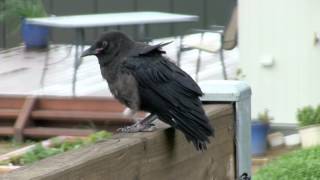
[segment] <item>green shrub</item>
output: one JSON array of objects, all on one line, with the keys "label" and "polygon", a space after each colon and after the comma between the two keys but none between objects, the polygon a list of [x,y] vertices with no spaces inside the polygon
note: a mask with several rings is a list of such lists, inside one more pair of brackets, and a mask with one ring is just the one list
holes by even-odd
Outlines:
[{"label": "green shrub", "polygon": [[10,18],[14,17],[18,18],[25,17],[42,17],[47,16],[47,13],[43,5],[43,4],[42,0],[5,0],[5,1],[1,3],[0,7],[2,11],[0,13],[0,20],[2,20],[4,18]]},{"label": "green shrub", "polygon": [[47,13],[44,7],[42,0],[7,0],[3,1],[0,1],[0,22],[4,20],[11,23],[12,27],[16,27],[14,31],[14,32],[18,30],[20,26],[21,18],[26,18],[26,17],[30,18],[39,17],[43,17],[47,16]]},{"label": "green shrub", "polygon": [[315,108],[311,106],[307,106],[300,109],[298,109],[297,116],[297,117],[299,124],[301,127],[310,125],[319,124],[320,124],[320,105]]},{"label": "green shrub", "polygon": [[306,149],[295,151],[280,157],[277,159],[272,161],[268,164],[259,170],[257,172],[253,177],[254,180],[320,180],[320,146],[317,147]]},{"label": "green shrub", "polygon": [[0,163],[0,164],[4,165],[8,164],[21,165],[29,164],[42,159],[61,153],[71,150],[80,148],[81,147],[103,140],[110,138],[112,135],[112,133],[105,131],[99,131],[90,135],[84,139],[75,139],[74,141],[70,141],[60,142],[62,141],[56,139],[52,139],[53,143],[53,146],[48,148],[44,147],[39,143],[36,144],[35,148],[34,148],[30,151],[20,156],[12,158],[7,162]]},{"label": "green shrub", "polygon": [[270,110],[266,109],[263,111],[265,112],[259,113],[258,114],[257,120],[264,123],[270,123],[270,122],[273,118],[269,116],[269,111]]}]

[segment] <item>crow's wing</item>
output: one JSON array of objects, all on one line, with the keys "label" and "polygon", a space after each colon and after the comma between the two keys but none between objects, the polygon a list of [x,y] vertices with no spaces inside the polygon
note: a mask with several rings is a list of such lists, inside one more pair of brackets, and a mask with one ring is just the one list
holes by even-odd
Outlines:
[{"label": "crow's wing", "polygon": [[171,87],[194,96],[202,96],[203,94],[199,87],[190,76],[165,57],[160,54],[165,53],[161,48],[166,45],[172,43],[170,42],[155,45],[137,44],[136,48],[132,50],[126,62],[124,67],[131,71],[132,73],[138,81],[141,80],[140,85],[147,84],[150,86],[159,85],[160,82],[165,84],[169,82],[173,85],[178,87]]},{"label": "crow's wing", "polygon": [[[190,76],[164,57],[159,55],[148,56],[144,56],[134,57],[129,57],[127,61],[125,62],[123,67],[131,73],[142,87],[153,89],[155,91],[163,90],[167,88],[171,89],[172,93],[176,93],[190,97],[198,97],[204,95],[199,87]],[[157,92],[162,94],[164,92]]]},{"label": "crow's wing", "polygon": [[162,54],[166,52],[161,49],[164,45],[165,46],[169,44],[173,42],[172,41],[170,42],[162,43],[154,45],[148,45],[144,43],[140,43],[140,42],[135,44],[135,48],[133,48],[129,55],[130,56],[134,57],[141,56],[158,54]]},{"label": "crow's wing", "polygon": [[191,77],[159,53],[153,50],[139,55],[140,56],[132,56],[128,58],[123,67],[124,71],[127,71],[134,76],[138,83],[138,87],[140,96],[141,109],[157,114],[160,118],[160,119],[173,126],[181,130],[186,135],[187,139],[192,141],[197,148],[201,149],[205,148],[205,144],[208,140],[208,136],[212,135],[213,133],[212,129],[204,112],[199,98],[202,94],[201,90]]}]

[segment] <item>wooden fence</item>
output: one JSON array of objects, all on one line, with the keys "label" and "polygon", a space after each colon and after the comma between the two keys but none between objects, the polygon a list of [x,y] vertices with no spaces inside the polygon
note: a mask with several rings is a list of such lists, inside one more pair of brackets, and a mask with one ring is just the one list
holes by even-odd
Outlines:
[{"label": "wooden fence", "polygon": [[[88,14],[97,13],[117,12],[126,11],[140,11],[144,10],[153,11],[159,11],[179,13],[198,15],[200,18],[198,22],[192,23],[167,24],[155,25],[149,25],[147,29],[148,36],[155,38],[175,35],[180,34],[190,28],[206,28],[211,25],[215,24],[220,25],[225,25],[230,15],[232,8],[236,1],[234,0],[120,0],[67,0],[44,0],[45,7],[49,14],[60,15]],[[12,21],[0,22],[0,48],[17,46],[17,44],[21,42],[19,31],[13,32],[15,31]],[[53,29],[51,36],[51,40],[55,43],[73,43],[74,33],[72,30],[64,29]],[[99,32],[100,32],[104,29],[87,29],[86,32],[88,41],[94,40]],[[137,31],[135,27],[129,26],[127,27],[121,27],[120,29],[134,36],[136,35]],[[6,0],[0,0],[1,4]]]},{"label": "wooden fence", "polygon": [[235,125],[235,114],[233,104],[215,104],[205,105],[206,111],[216,131],[214,139],[212,138],[207,151],[203,152],[197,152],[191,143],[190,145],[180,132],[164,126],[155,132],[145,133],[121,134],[115,135],[112,139],[95,144],[81,149],[75,150],[65,153],[43,160],[1,176],[0,179],[5,180],[28,180],[33,179],[42,180],[79,180],[101,180],[159,180],[210,180],[214,179],[221,180],[234,180],[236,175],[236,166]]}]

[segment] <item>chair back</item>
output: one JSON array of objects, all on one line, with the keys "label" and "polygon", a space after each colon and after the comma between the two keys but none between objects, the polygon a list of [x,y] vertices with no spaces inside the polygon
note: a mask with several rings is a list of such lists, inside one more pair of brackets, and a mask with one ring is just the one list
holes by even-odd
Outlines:
[{"label": "chair back", "polygon": [[233,10],[227,25],[224,32],[224,36],[223,49],[226,50],[230,50],[237,46],[237,42],[238,24],[238,11],[237,6],[236,4]]}]

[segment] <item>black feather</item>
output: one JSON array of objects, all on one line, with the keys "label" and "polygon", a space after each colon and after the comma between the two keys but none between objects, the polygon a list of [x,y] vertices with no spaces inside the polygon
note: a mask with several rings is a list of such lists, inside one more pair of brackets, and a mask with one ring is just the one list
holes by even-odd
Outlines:
[{"label": "black feather", "polygon": [[208,147],[206,145],[209,141],[208,137],[213,135],[213,130],[210,125],[207,117],[205,114],[199,97],[203,94],[201,90],[188,74],[187,74],[160,54],[150,53],[152,54],[145,54],[142,56],[135,56],[129,57],[128,61],[125,63],[125,67],[131,72],[136,79],[139,85],[140,98],[141,102],[141,109],[147,111],[157,114],[163,121],[182,131],[185,135],[187,140],[193,143],[197,150],[204,150]]}]

